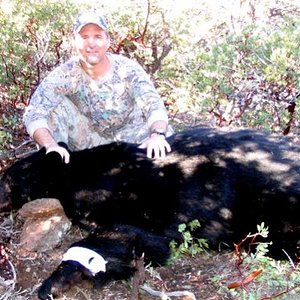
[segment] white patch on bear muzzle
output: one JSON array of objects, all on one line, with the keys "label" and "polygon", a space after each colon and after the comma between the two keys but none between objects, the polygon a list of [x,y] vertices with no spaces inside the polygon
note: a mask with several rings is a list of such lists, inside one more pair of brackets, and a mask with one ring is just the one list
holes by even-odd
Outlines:
[{"label": "white patch on bear muzzle", "polygon": [[93,276],[97,274],[98,272],[103,271],[101,272],[106,272],[106,264],[107,262],[101,255],[94,251],[90,249],[82,247],[72,247],[67,250],[67,251],[63,256],[62,261],[70,261],[70,260],[78,262],[91,272]]}]

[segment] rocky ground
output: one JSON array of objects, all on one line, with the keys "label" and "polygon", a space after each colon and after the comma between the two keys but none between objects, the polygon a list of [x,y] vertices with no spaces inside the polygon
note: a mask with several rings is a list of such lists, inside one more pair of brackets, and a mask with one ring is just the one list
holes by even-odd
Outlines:
[{"label": "rocky ground", "polygon": [[[193,257],[186,255],[165,266],[154,268],[147,266],[138,270],[132,279],[126,281],[112,282],[101,289],[93,288],[90,283],[85,282],[73,287],[70,291],[66,292],[60,300],[152,300],[156,299],[189,300],[253,300],[282,299],[295,300],[299,299],[299,284],[294,276],[299,276],[300,270],[296,263],[283,268],[277,261],[272,269],[260,267],[255,261],[250,260],[240,266],[237,254],[232,251],[224,250],[219,253],[208,251]],[[62,243],[53,250],[39,253],[25,250],[20,244],[20,233],[24,224],[16,215],[8,214],[0,214],[0,240],[2,244],[0,260],[0,300],[37,300],[37,290],[41,283],[58,265],[64,252],[71,243],[85,236],[86,233],[74,225],[64,239]],[[275,275],[274,267],[277,271]]]},{"label": "rocky ground", "polygon": [[[107,300],[112,299],[116,300],[133,299],[147,300],[154,299],[183,299],[187,300],[196,299],[208,299],[212,300],[223,299],[233,299],[228,293],[219,293],[222,284],[225,288],[227,283],[214,282],[214,277],[225,268],[235,268],[236,259],[232,253],[214,254],[204,253],[193,258],[188,256],[179,259],[170,265],[154,269],[149,266],[145,268],[145,281],[140,283],[138,293],[135,291],[134,280],[114,282],[101,289],[94,289],[86,282],[78,286],[73,287],[71,291],[65,293],[63,299],[74,300],[80,300],[84,299],[93,300]],[[0,221],[0,240],[10,240],[6,245],[5,251],[8,259],[0,264],[0,299],[17,299],[21,300],[30,299],[30,300],[37,299],[36,293],[37,289],[41,283],[56,267],[59,263],[63,253],[70,244],[85,234],[79,228],[73,227],[67,235],[62,244],[54,250],[42,253],[28,252],[18,245],[22,223],[13,219],[9,216],[2,215]],[[153,290],[151,294],[145,290],[145,286]],[[234,275],[231,280],[235,280]],[[138,278],[141,275],[137,273]],[[166,298],[168,294],[170,298]]]}]

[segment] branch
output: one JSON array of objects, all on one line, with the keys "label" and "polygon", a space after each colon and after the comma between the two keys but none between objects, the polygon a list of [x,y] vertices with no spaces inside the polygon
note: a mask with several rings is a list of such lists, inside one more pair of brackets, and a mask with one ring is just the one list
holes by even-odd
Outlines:
[{"label": "branch", "polygon": [[2,281],[1,279],[1,284],[4,284],[5,287],[8,287],[8,289],[4,294],[0,296],[0,300],[5,300],[10,299],[11,295],[11,292],[14,291],[16,282],[16,272],[14,267],[12,263],[9,260],[7,261],[11,269],[13,277],[13,279],[5,281]]},{"label": "branch", "polygon": [[257,270],[252,272],[251,274],[242,280],[237,282],[234,282],[226,286],[230,289],[236,288],[238,287],[245,286],[245,285],[250,283],[256,279],[256,277],[260,275],[263,271],[263,269],[261,268]]},{"label": "branch", "polygon": [[130,299],[132,300],[139,299],[139,286],[144,283],[145,279],[144,257],[144,254],[139,258],[135,259],[135,265],[136,271],[134,274],[132,282],[132,290]]},{"label": "branch", "polygon": [[195,295],[191,292],[187,291],[177,291],[171,292],[157,291],[148,286],[144,284],[144,285],[140,287],[142,289],[147,292],[151,295],[156,297],[160,297],[160,299],[165,300],[170,299],[170,297],[181,297],[185,296],[190,298],[192,300],[196,300],[196,299]]},{"label": "branch", "polygon": [[144,47],[145,45],[144,40],[145,42],[145,36],[148,28],[149,20],[148,22],[150,14],[151,6],[150,0],[148,0],[147,3],[148,3],[147,8],[147,14],[145,22],[144,28],[142,33],[140,33],[140,42],[141,42]]}]

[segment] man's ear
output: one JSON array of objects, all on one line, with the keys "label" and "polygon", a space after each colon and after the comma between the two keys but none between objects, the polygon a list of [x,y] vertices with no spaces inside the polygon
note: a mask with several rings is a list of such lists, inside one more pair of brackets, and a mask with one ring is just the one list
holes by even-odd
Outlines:
[{"label": "man's ear", "polygon": [[75,33],[73,35],[73,39],[71,41],[72,49],[71,47],[72,53],[72,55],[78,55],[79,51],[78,52],[79,42],[80,44],[79,39],[79,35]]},{"label": "man's ear", "polygon": [[106,49],[107,47],[106,51],[107,50],[110,48],[111,44],[111,39],[109,33],[107,33],[107,46]]},{"label": "man's ear", "polygon": [[78,33],[74,33],[73,36],[72,43],[73,49],[77,49],[79,46],[81,42],[81,38],[79,34]]}]

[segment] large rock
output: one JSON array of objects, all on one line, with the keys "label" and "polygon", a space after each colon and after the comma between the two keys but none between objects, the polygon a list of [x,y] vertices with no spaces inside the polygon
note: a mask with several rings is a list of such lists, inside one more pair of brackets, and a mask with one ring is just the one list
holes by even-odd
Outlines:
[{"label": "large rock", "polygon": [[24,223],[20,237],[20,244],[23,249],[29,251],[43,252],[51,250],[58,246],[62,241],[64,237],[71,227],[71,222],[66,216],[63,208],[57,199],[49,198],[41,198],[25,204],[19,211],[18,215],[24,222]]}]

